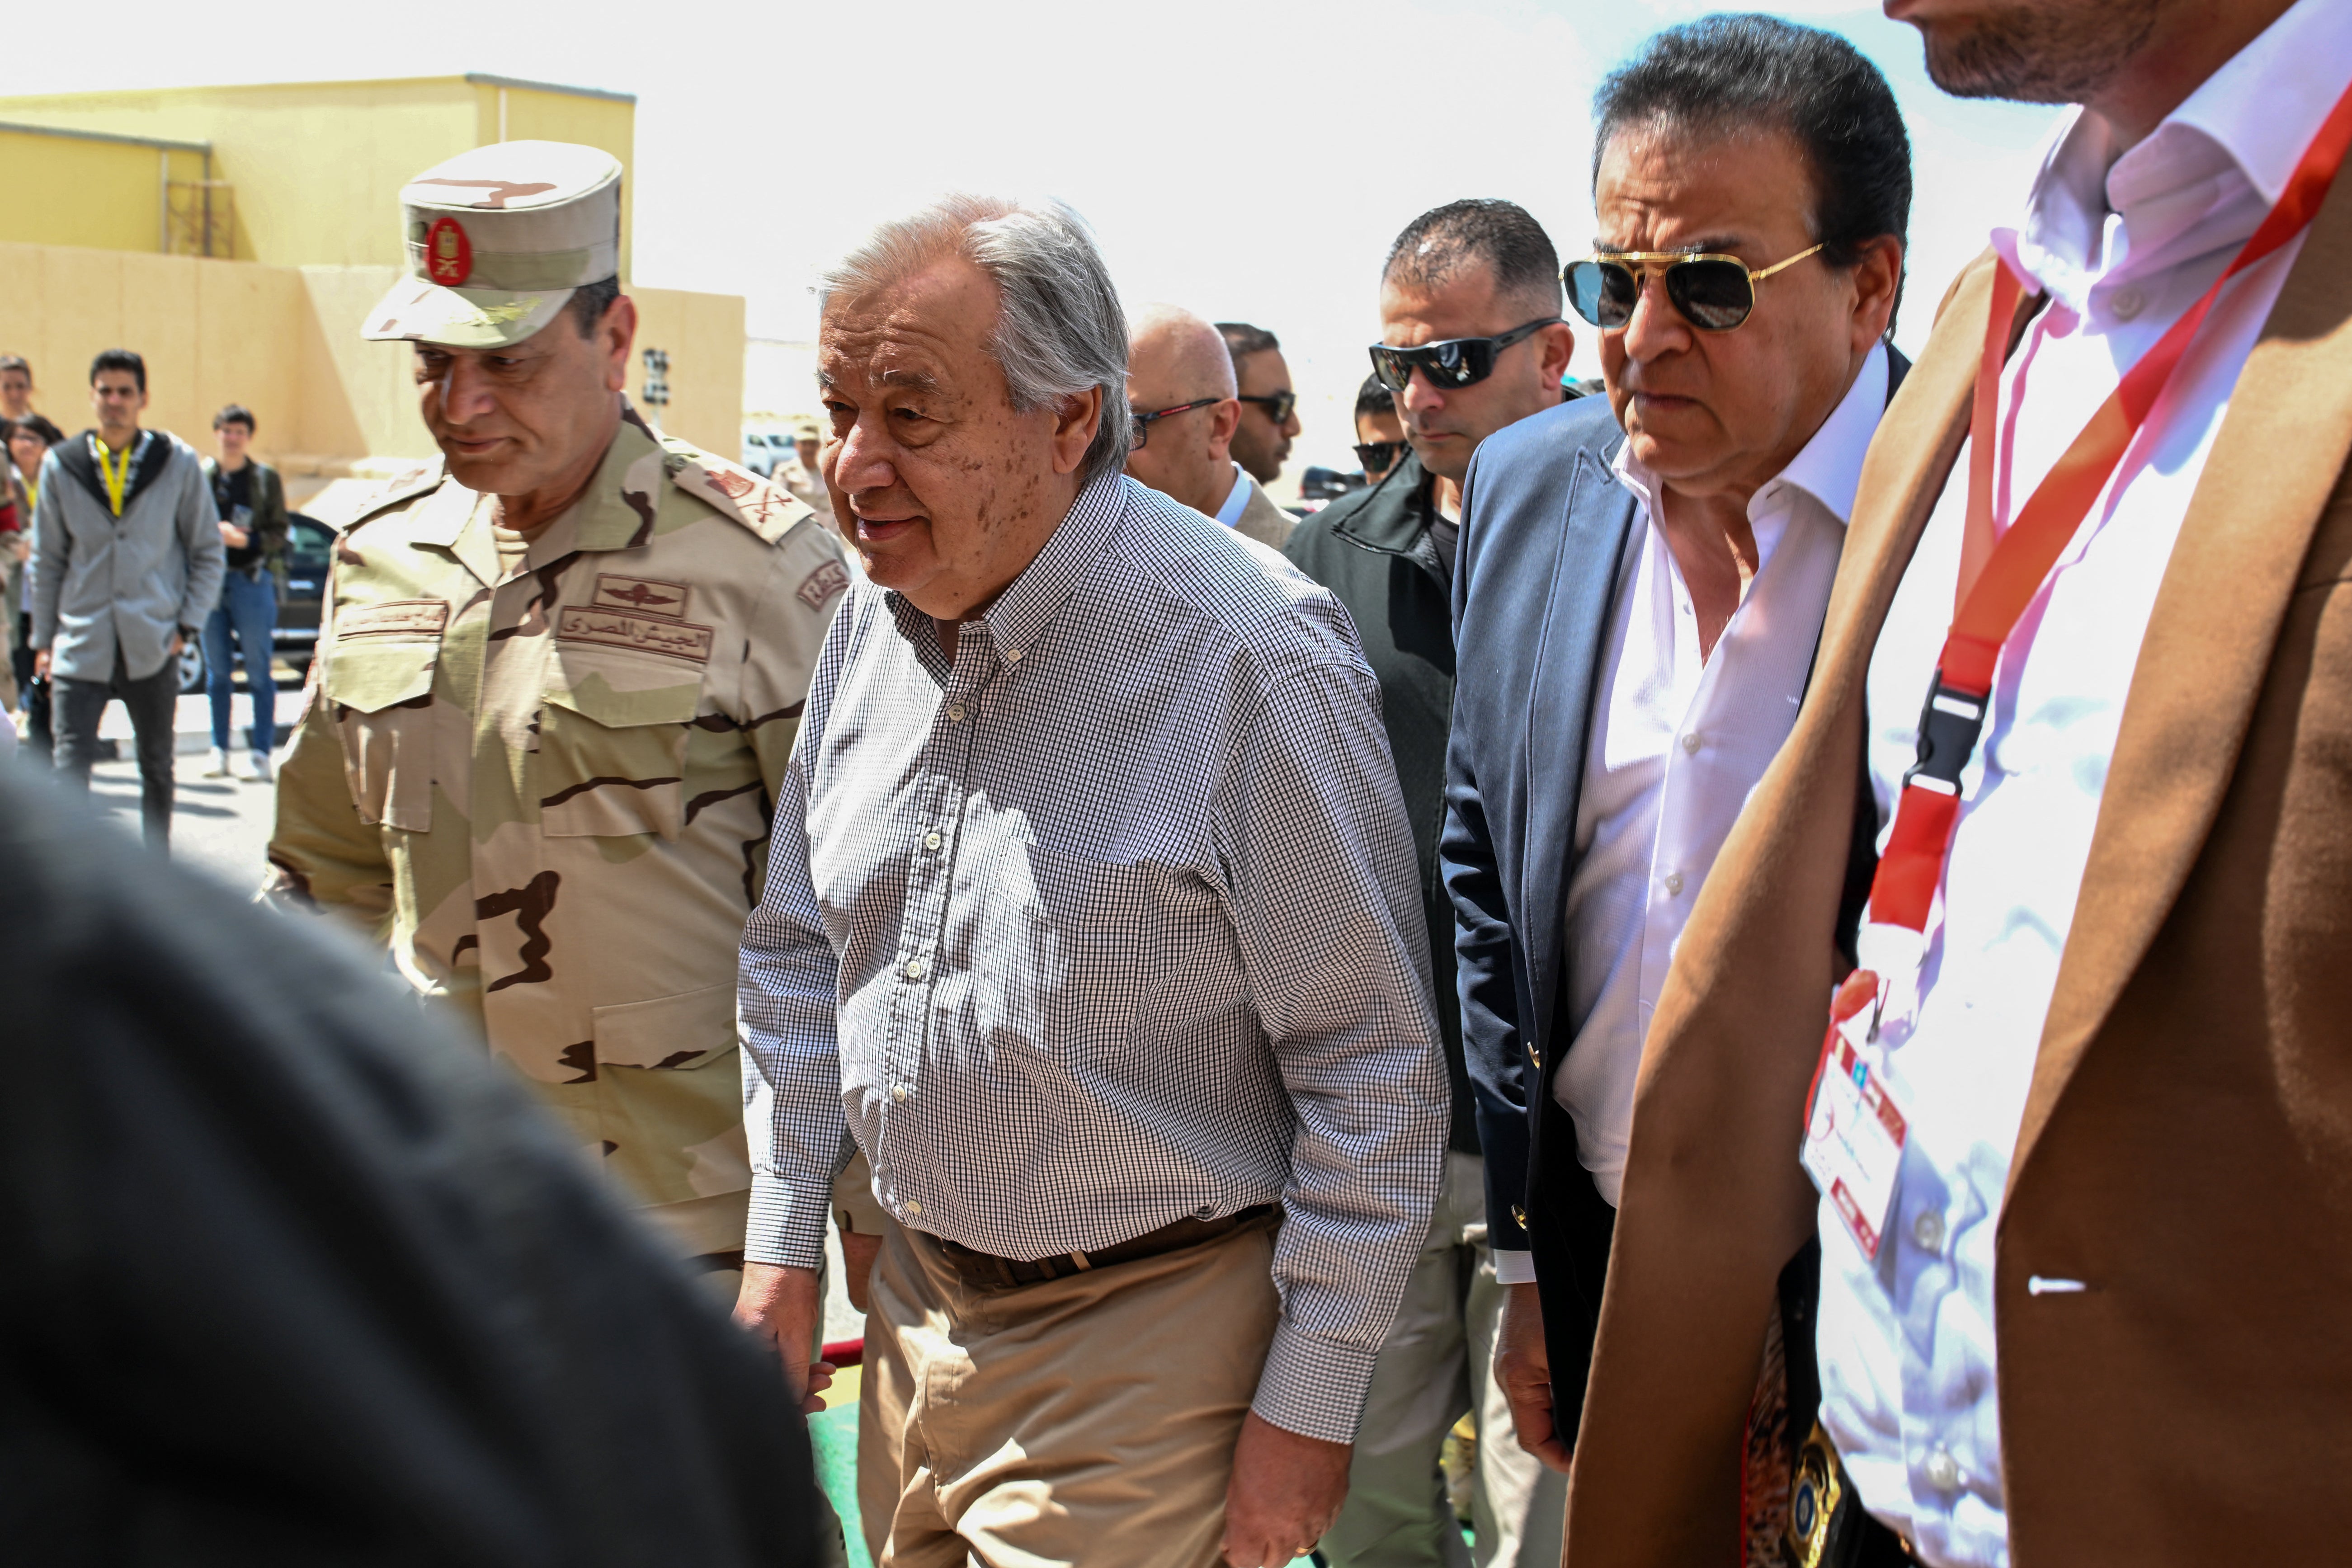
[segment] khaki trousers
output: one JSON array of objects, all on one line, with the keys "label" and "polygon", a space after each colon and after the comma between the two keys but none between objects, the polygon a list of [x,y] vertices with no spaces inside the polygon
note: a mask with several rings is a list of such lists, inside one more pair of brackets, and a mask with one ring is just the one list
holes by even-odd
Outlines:
[{"label": "khaki trousers", "polygon": [[[1518,1445],[1492,1363],[1503,1295],[1486,1241],[1484,1160],[1450,1152],[1431,1230],[1376,1367],[1351,1464],[1349,1498],[1322,1546],[1334,1568],[1555,1568],[1560,1561],[1567,1478],[1548,1469]],[[1475,1552],[1465,1546],[1439,1470],[1440,1449],[1447,1433],[1465,1413],[1473,1414],[1478,1438],[1472,1502]]]},{"label": "khaki trousers", "polygon": [[950,1270],[934,1244],[891,1224],[874,1275],[860,1415],[859,1496],[870,1551],[879,1568],[1210,1568],[1218,1562],[1232,1454],[1276,1325],[1277,1302],[1270,1276],[1274,1221],[1200,1246],[1013,1290],[975,1290]]}]

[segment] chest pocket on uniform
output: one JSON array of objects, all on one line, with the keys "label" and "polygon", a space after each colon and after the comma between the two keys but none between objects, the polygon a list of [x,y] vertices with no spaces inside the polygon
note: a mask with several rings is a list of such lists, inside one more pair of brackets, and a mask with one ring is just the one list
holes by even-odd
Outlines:
[{"label": "chest pocket on uniform", "polygon": [[338,637],[327,651],[322,692],[331,704],[343,752],[349,793],[362,821],[419,833],[430,829],[433,779],[431,689],[440,650],[438,640],[356,634]]},{"label": "chest pocket on uniform", "polygon": [[653,835],[675,839],[682,828],[684,761],[690,722],[699,703],[699,671],[673,661],[561,645],[560,666],[541,709],[536,769],[542,832],[551,837]]}]

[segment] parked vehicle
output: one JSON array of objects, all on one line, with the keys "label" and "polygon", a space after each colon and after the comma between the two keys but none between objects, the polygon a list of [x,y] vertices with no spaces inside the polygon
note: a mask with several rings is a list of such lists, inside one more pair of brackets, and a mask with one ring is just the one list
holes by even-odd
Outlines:
[{"label": "parked vehicle", "polygon": [[742,437],[743,466],[764,478],[772,477],[776,465],[793,456],[794,450],[792,433],[780,428],[745,429]]},{"label": "parked vehicle", "polygon": [[[273,637],[274,651],[298,668],[307,664],[309,651],[318,637],[326,583],[333,552],[335,531],[307,514],[289,513],[286,585],[278,605]],[[205,689],[206,667],[200,641],[184,646],[178,658],[182,695],[200,693]]]}]

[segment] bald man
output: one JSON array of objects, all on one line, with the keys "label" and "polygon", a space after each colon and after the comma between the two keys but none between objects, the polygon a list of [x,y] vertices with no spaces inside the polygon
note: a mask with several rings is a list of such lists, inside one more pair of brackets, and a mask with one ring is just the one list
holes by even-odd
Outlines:
[{"label": "bald man", "polygon": [[1234,372],[1222,334],[1207,321],[1171,305],[1153,305],[1138,311],[1131,329],[1128,388],[1135,435],[1125,469],[1132,478],[1271,548],[1282,547],[1295,522],[1229,455],[1241,414]]}]

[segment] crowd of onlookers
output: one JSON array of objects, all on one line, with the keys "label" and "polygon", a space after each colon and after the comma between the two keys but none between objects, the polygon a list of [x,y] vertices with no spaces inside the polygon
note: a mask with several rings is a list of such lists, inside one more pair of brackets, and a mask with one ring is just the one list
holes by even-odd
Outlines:
[{"label": "crowd of onlookers", "polygon": [[[1757,1564],[1757,1568],[2326,1560],[2351,1425],[2340,1306],[2352,1283],[2347,934],[2352,291],[2337,258],[2352,232],[2352,10],[2326,0],[2218,5],[1916,6],[1931,78],[1949,92],[2068,103],[2017,224],[1946,287],[1916,363],[1894,347],[1915,195],[1908,133],[1885,77],[1838,35],[1752,15],[1665,30],[1608,77],[1593,106],[1595,243],[1566,251],[1517,203],[1470,197],[1412,216],[1366,274],[1381,328],[1353,418],[1365,484],[1299,518],[1266,494],[1301,428],[1275,334],[1120,296],[1086,221],[1066,205],[952,195],[881,226],[819,279],[821,425],[768,482],[651,428],[620,394],[636,318],[618,283],[619,164],[591,147],[517,142],[460,153],[401,192],[412,265],[365,330],[415,345],[420,412],[446,462],[394,480],[349,519],[305,711],[279,776],[266,900],[352,924],[416,994],[530,1086],[562,1140],[434,1045],[324,989],[231,1018],[205,996],[205,921],[142,922],[119,869],[88,887],[0,813],[0,882],[109,923],[89,952],[155,952],[188,1045],[37,962],[26,1005],[92,1048],[39,1063],[68,1115],[13,1133],[87,1165],[116,1123],[133,1134],[88,1231],[121,1235],[160,1150],[188,1172],[180,1217],[247,1268],[202,1276],[208,1336],[76,1332],[87,1247],[35,1226],[33,1320],[101,1394],[118,1345],[180,1377],[210,1356],[267,1394],[174,1434],[214,1541],[364,1516],[379,1538],[520,1562],[516,1538],[616,1561],[789,1561],[822,1512],[793,1426],[840,1373],[821,1332],[831,1268],[866,1314],[855,1499],[875,1559],[896,1564]],[[90,367],[95,429],[61,440],[6,360],[29,685],[47,684],[58,773],[86,778],[100,709],[130,706],[156,837],[168,819],[171,660],[188,638],[261,644],[284,500],[232,405],[213,463],[140,424],[144,364],[110,350]],[[159,1489],[109,1457],[160,1442],[142,1405],[70,1449],[89,1496]],[[646,1225],[619,1227],[557,1143],[578,1144]],[[686,1305],[696,1288],[732,1302],[737,1336]],[[1581,331],[1602,374],[1567,375]]]},{"label": "crowd of onlookers", "polygon": [[[289,512],[280,475],[249,455],[257,418],[243,405],[226,405],[212,421],[215,456],[203,458],[172,434],[142,428],[147,368],[134,351],[102,352],[90,364],[89,397],[97,423],[70,443],[54,421],[34,408],[34,371],[23,355],[0,355],[1,543],[5,571],[9,742],[85,786],[92,763],[116,755],[114,742],[97,733],[107,704],[121,700],[133,726],[147,837],[168,841],[176,704],[184,685],[183,651],[199,652],[212,721],[208,778],[230,777],[235,668],[242,665],[250,708],[247,776],[268,783],[276,739],[275,618],[285,592]],[[172,517],[162,533],[138,526],[149,511]]]}]

